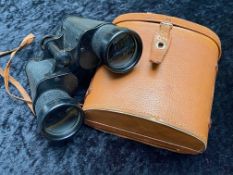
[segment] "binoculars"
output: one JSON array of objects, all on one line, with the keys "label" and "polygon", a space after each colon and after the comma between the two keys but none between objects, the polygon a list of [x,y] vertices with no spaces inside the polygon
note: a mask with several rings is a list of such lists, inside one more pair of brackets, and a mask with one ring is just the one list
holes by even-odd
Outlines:
[{"label": "binoculars", "polygon": [[115,73],[126,73],[133,69],[138,62],[142,52],[142,41],[137,33],[126,28],[120,27],[110,23],[73,16],[69,16],[63,21],[63,25],[58,30],[55,35],[46,35],[41,42],[41,48],[49,57],[39,61],[31,60],[26,67],[26,72],[29,82],[33,103],[33,107],[37,117],[38,125],[38,130],[46,137],[50,140],[63,140],[71,137],[78,131],[82,124],[84,119],[84,113],[78,101],[73,97],[79,85],[88,80],[94,73],[99,66],[103,65],[111,71]]}]

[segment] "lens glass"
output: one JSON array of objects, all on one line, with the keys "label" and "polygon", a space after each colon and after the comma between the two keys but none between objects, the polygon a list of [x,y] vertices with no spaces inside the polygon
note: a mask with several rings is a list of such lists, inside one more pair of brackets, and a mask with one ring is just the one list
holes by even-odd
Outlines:
[{"label": "lens glass", "polygon": [[76,107],[72,106],[62,106],[58,108],[50,113],[45,119],[43,123],[44,128],[43,126],[45,132],[51,135],[60,136],[64,136],[68,135],[72,133],[76,130],[77,124],[78,126],[81,119],[80,114],[80,113]]},{"label": "lens glass", "polygon": [[134,63],[135,59],[134,56],[136,49],[136,44],[134,38],[132,38],[132,36],[127,33],[122,33],[118,35],[112,40],[112,41],[108,51],[108,60],[107,60],[110,67],[114,68],[119,69],[126,67]]}]

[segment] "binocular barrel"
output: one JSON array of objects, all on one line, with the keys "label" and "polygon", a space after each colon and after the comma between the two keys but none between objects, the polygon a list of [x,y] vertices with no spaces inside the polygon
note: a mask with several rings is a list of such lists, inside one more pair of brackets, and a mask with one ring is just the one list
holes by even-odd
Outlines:
[{"label": "binocular barrel", "polygon": [[[56,61],[53,59],[47,59],[49,60],[37,61],[31,61],[27,64],[26,68],[26,72],[29,80],[29,84],[31,91],[31,95],[33,100],[33,104],[34,110],[36,114],[38,123],[38,130],[45,136],[51,140],[62,140],[70,137],[76,133],[79,129],[82,124],[83,120],[83,112],[75,99],[70,96],[71,91],[77,88],[77,81],[76,77],[69,73],[58,74],[54,74]],[[65,84],[70,82],[71,86],[69,87],[64,87],[70,84]]]},{"label": "binocular barrel", "polygon": [[[55,36],[47,37],[42,41],[42,48],[49,51],[54,58],[61,63],[65,65],[69,63],[72,70],[79,69],[79,68],[83,69],[88,70],[96,68],[100,65],[103,64],[109,69],[113,72],[120,73],[124,73],[130,71],[138,62],[140,58],[142,51],[142,43],[139,35],[135,32],[126,28],[119,27],[113,24],[89,19],[79,18],[81,17],[70,16],[65,19],[62,27],[60,33],[60,37]],[[58,45],[63,47],[58,48]]]}]

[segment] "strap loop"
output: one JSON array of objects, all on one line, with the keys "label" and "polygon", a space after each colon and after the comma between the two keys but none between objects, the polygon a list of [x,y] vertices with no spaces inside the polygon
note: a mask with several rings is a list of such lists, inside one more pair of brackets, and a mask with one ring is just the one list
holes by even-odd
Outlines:
[{"label": "strap loop", "polygon": [[173,29],[173,24],[171,22],[165,21],[163,22],[161,22],[159,28],[159,32],[156,34],[152,44],[152,49],[151,53],[152,57],[151,57],[150,61],[157,64],[160,64],[163,60],[166,54],[167,53],[170,46],[171,40],[171,34],[170,34],[172,27]]}]

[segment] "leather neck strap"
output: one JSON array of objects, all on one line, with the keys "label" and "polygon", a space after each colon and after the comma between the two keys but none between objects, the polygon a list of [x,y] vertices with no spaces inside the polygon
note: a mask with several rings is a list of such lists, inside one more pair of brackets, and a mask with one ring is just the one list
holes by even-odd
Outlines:
[{"label": "leather neck strap", "polygon": [[[1,66],[0,69],[0,74],[3,78],[6,91],[12,98],[26,102],[33,114],[35,114],[33,109],[31,97],[19,82],[11,76],[10,75],[10,67],[13,59],[17,52],[31,44],[35,38],[36,37],[32,34],[29,34],[24,38],[18,47],[9,51],[1,52],[0,53],[0,57],[2,57],[10,54],[10,57],[4,69]],[[9,82],[18,90],[22,97],[17,96],[11,93],[9,89]]]}]

